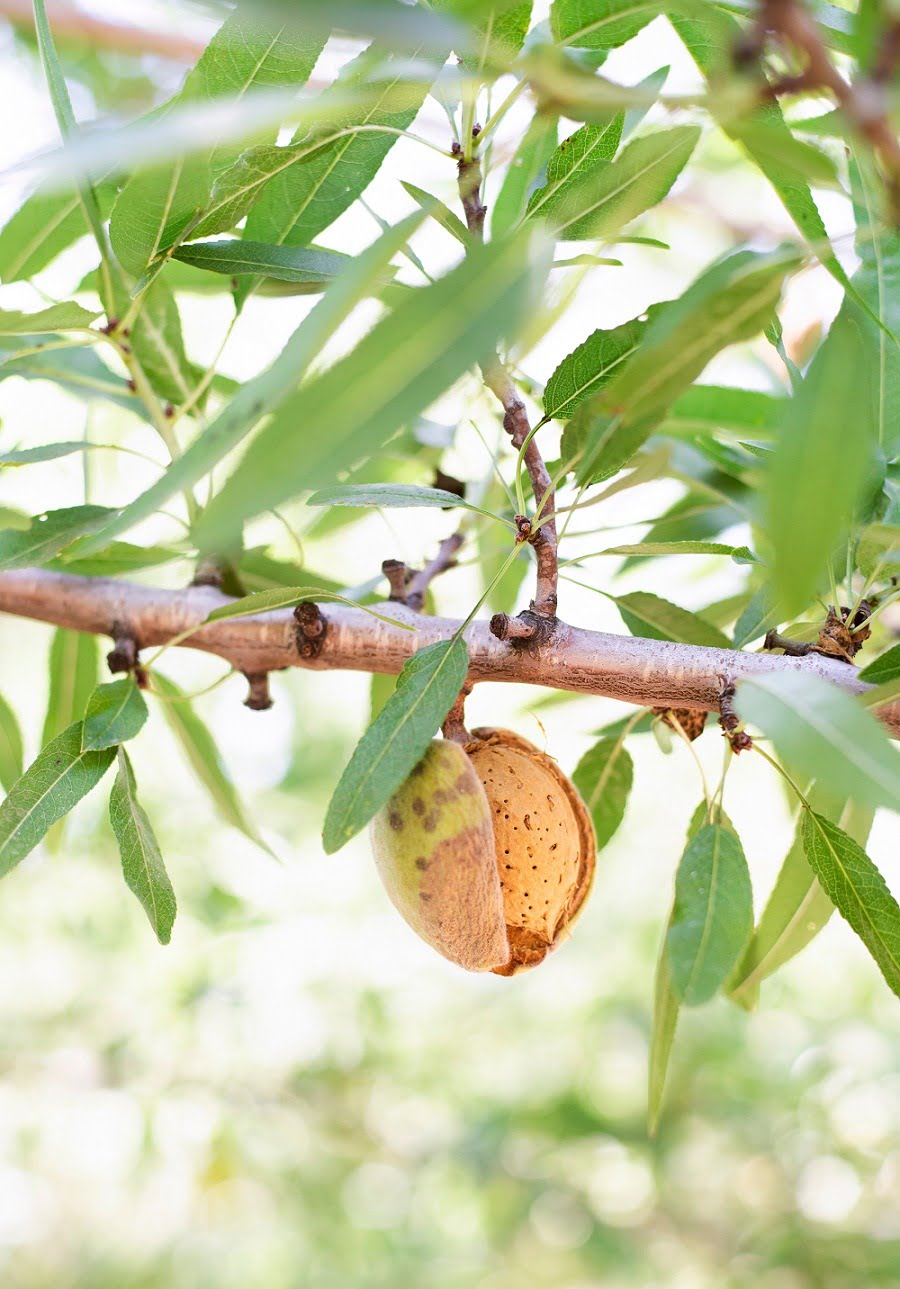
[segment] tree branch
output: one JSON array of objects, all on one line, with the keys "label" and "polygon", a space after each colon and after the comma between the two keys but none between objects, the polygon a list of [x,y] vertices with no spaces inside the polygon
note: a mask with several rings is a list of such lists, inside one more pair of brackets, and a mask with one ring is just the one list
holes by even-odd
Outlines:
[{"label": "tree branch", "polygon": [[[543,523],[530,529],[527,539],[534,549],[537,562],[536,593],[530,608],[542,618],[555,619],[558,601],[558,543],[555,516],[555,497],[551,481],[535,437],[529,438],[531,430],[524,402],[520,399],[508,371],[495,351],[481,363],[485,385],[494,393],[504,410],[503,425],[517,451],[528,441],[524,456],[536,505]],[[454,154],[458,155],[459,193],[469,231],[473,239],[483,242],[486,208],[481,201],[482,164],[477,156],[467,162],[462,155],[459,143],[454,143]]]},{"label": "tree branch", "polygon": [[[194,64],[205,48],[205,43],[176,32],[154,31],[128,24],[113,23],[83,12],[70,3],[49,3],[46,8],[55,36],[62,42],[70,41],[133,55],[154,54],[185,64]],[[6,18],[15,26],[33,30],[34,20],[32,0],[0,0],[0,18]]]},{"label": "tree branch", "polygon": [[[199,627],[182,645],[217,655],[250,677],[289,667],[397,674],[414,651],[452,636],[461,624],[456,620],[420,615],[406,606],[389,603],[379,606],[379,613],[416,628],[412,632],[375,618],[361,609],[336,605],[319,606],[323,628],[316,651],[300,651],[297,623],[290,609],[199,626],[213,609],[232,601],[214,587],[195,586],[174,592],[110,579],[91,579],[43,570],[0,572],[0,611],[90,633],[132,637],[141,648],[162,645],[184,632]],[[498,640],[485,621],[474,621],[464,634],[470,657],[469,681],[515,682],[608,697],[640,705],[719,712],[723,679],[732,684],[748,676],[791,671],[811,672],[854,694],[868,690],[853,665],[818,655],[801,658],[717,649],[589,631],[559,622],[551,638],[526,649]],[[890,733],[900,738],[900,704],[900,700],[877,710]]]}]

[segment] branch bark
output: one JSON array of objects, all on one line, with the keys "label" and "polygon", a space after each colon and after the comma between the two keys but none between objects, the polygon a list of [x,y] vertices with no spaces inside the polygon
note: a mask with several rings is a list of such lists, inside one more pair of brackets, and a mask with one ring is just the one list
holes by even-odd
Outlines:
[{"label": "branch bark", "polygon": [[[470,657],[469,682],[515,682],[602,696],[640,705],[719,712],[723,677],[731,684],[748,676],[788,671],[811,672],[854,694],[868,690],[853,665],[814,654],[804,658],[706,648],[584,630],[560,622],[549,640],[524,650],[496,638],[485,621],[474,621],[464,634]],[[289,667],[397,674],[414,651],[452,636],[461,624],[456,620],[420,615],[406,606],[390,603],[379,605],[379,613],[416,628],[413,632],[374,618],[360,608],[320,605],[324,628],[317,652],[303,657],[298,646],[297,625],[291,610],[223,620],[201,628],[185,640],[182,646],[218,655],[244,674],[256,675]],[[174,592],[110,579],[90,579],[44,570],[0,572],[0,611],[90,633],[120,636],[127,631],[141,648],[165,644],[175,636],[199,626],[212,610],[231,601],[213,586],[195,586]],[[900,738],[900,704],[897,700],[877,712],[891,734]]]},{"label": "branch bark", "polygon": [[[47,8],[54,35],[63,42],[70,41],[133,55],[154,54],[180,63],[195,64],[206,45],[177,32],[155,31],[127,24],[110,22],[84,12],[69,3],[49,3]],[[0,18],[7,18],[13,25],[34,30],[33,6],[31,0],[0,0]]]}]

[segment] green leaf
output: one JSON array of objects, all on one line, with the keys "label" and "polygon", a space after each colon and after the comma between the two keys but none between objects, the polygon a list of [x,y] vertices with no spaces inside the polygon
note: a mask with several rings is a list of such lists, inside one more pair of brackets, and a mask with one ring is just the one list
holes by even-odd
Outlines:
[{"label": "green leaf", "polygon": [[19,466],[56,460],[89,449],[91,445],[84,441],[76,441],[44,445],[39,447],[12,450],[0,453],[0,466]]},{"label": "green leaf", "polygon": [[738,563],[758,563],[757,558],[747,546],[736,547],[728,544],[708,541],[674,541],[672,542],[647,542],[632,544],[625,544],[605,550],[600,554],[607,555],[650,556],[695,555],[727,555]]},{"label": "green leaf", "polygon": [[444,203],[418,186],[407,181],[401,181],[401,185],[411,198],[428,214],[429,214],[457,240],[465,247],[469,246],[471,239],[467,228],[460,218]]},{"label": "green leaf", "polygon": [[563,359],[548,379],[544,391],[545,418],[564,419],[570,417],[581,403],[604,388],[618,371],[637,351],[647,324],[644,320],[636,318],[610,330],[597,329],[580,345]]},{"label": "green leaf", "polygon": [[560,222],[565,214],[571,213],[573,197],[578,193],[582,205],[588,200],[581,186],[585,182],[594,182],[609,165],[619,145],[625,116],[620,113],[604,124],[587,124],[562,141],[547,161],[546,184],[532,193],[526,212],[526,218],[540,217],[555,223]]},{"label": "green leaf", "polygon": [[54,633],[49,654],[49,689],[48,704],[40,744],[44,746],[73,724],[82,720],[90,697],[96,687],[100,661],[99,643],[96,636],[59,628]]},{"label": "green leaf", "polygon": [[382,238],[353,260],[352,265],[334,281],[330,288],[291,336],[276,360],[258,376],[245,382],[220,413],[169,468],[164,476],[136,499],[85,548],[89,554],[151,514],[179,490],[197,483],[267,415],[277,409],[296,387],[310,364],[316,359],[325,343],[358,303],[382,277],[390,260],[425,218],[420,211],[388,231]]},{"label": "green leaf", "polygon": [[732,646],[724,634],[700,617],[662,598],[648,592],[634,592],[612,598],[632,635],[689,644],[728,649]]},{"label": "green leaf", "polygon": [[633,38],[639,31],[665,8],[665,0],[553,0],[550,19],[552,33],[558,43],[583,48],[600,50],[617,48]]},{"label": "green leaf", "polygon": [[874,685],[877,685],[900,678],[900,642],[870,663],[859,672],[859,679]]},{"label": "green leaf", "polygon": [[524,217],[532,194],[545,180],[548,162],[556,150],[558,137],[558,116],[549,110],[537,112],[512,157],[491,211],[491,232],[496,239],[512,231]]},{"label": "green leaf", "polygon": [[740,842],[733,831],[721,823],[704,825],[689,843],[681,859],[676,879],[675,900],[666,941],[666,953],[674,991],[685,1004],[694,1005],[709,1001],[721,987],[745,946],[753,925],[752,892],[748,867]]},{"label": "green leaf", "polygon": [[[306,247],[364,192],[398,138],[395,134],[369,130],[345,134],[311,154],[308,146],[352,126],[380,127],[400,131],[408,129],[418,112],[428,91],[427,82],[404,79],[403,61],[372,46],[343,68],[333,90],[340,98],[347,90],[370,91],[371,96],[365,109],[338,109],[329,123],[310,134],[295,135],[294,148],[306,154],[295,165],[288,156],[260,158],[259,172],[270,171],[255,190],[262,193],[249,215],[244,235],[248,240]],[[250,174],[238,183],[257,182],[257,178]],[[377,67],[378,84],[370,78],[373,66]],[[327,90],[322,103],[327,103]]]},{"label": "green leaf", "polygon": [[96,506],[79,506],[48,512],[31,520],[28,530],[0,529],[0,569],[6,570],[37,566],[56,556],[78,538],[97,531],[115,512]]},{"label": "green leaf", "polygon": [[744,648],[747,644],[765,635],[770,629],[777,628],[783,619],[779,607],[773,604],[769,587],[763,587],[756,591],[747,606],[741,614],[735,626],[733,644],[736,649]]},{"label": "green leaf", "polygon": [[765,674],[741,681],[737,688],[737,702],[741,716],[768,734],[784,761],[838,796],[855,798],[871,805],[900,809],[900,755],[890,742],[881,724],[850,695],[814,674],[797,670],[788,672]]},{"label": "green leaf", "polygon": [[0,335],[30,335],[90,329],[90,325],[99,315],[95,312],[84,309],[81,305],[71,301],[50,306],[37,312],[27,314],[17,311],[0,310]]},{"label": "green leaf", "polygon": [[466,48],[460,52],[460,64],[473,76],[482,76],[485,72],[497,74],[505,70],[521,51],[530,24],[532,8],[531,0],[517,3],[507,0],[497,4],[473,3],[468,0],[436,0],[434,7],[468,20]]},{"label": "green leaf", "polygon": [[836,825],[812,811],[807,811],[803,824],[803,837],[806,856],[821,885],[835,906],[865,944],[893,992],[900,997],[900,910],[881,874],[862,848]]},{"label": "green leaf", "polygon": [[363,736],[343,773],[328,807],[323,832],[323,845],[328,854],[334,853],[362,829],[404,781],[421,758],[459,693],[468,672],[468,652],[461,636],[419,650],[402,668],[395,692]]},{"label": "green leaf", "polygon": [[680,1010],[680,1003],[673,986],[667,953],[667,943],[672,924],[670,915],[658,956],[654,982],[653,1016],[650,1043],[648,1070],[648,1131],[654,1137],[659,1124],[663,1105],[670,1059],[675,1037]]},{"label": "green leaf", "polygon": [[404,630],[416,631],[414,626],[380,614],[366,606],[335,592],[321,587],[296,586],[271,588],[256,592],[224,605],[211,612],[204,621],[208,623],[240,616],[250,616],[292,606],[304,601],[319,599],[330,599],[361,610],[380,621]]},{"label": "green leaf", "polygon": [[[549,219],[557,236],[565,240],[579,240],[611,237],[639,216],[663,200],[686,165],[700,136],[700,127],[679,126],[638,138],[628,144],[616,159],[588,174],[580,174],[571,184],[566,183],[543,205],[539,205],[540,192],[533,198],[531,212]],[[618,133],[622,131],[623,118],[618,116]]]},{"label": "green leaf", "polygon": [[777,433],[786,400],[759,391],[712,385],[695,384],[680,394],[667,414],[665,424],[666,432],[714,432],[741,438],[750,435],[772,437]]},{"label": "green leaf", "polygon": [[496,518],[492,513],[470,504],[456,494],[442,489],[413,484],[392,483],[376,484],[337,485],[317,491],[306,501],[309,506],[336,506],[402,508],[461,508],[491,517]]},{"label": "green leaf", "polygon": [[283,281],[319,284],[323,290],[328,283],[348,267],[349,257],[340,253],[314,248],[285,246],[233,239],[201,242],[180,247],[174,253],[174,259],[208,271],[231,276],[247,274],[265,275]]},{"label": "green leaf", "polygon": [[[130,343],[145,375],[160,399],[178,405],[188,401],[201,375],[189,361],[185,349],[178,306],[173,293],[163,280],[157,280],[143,293],[140,311],[131,328]],[[122,309],[127,307],[123,300]]]},{"label": "green leaf", "polygon": [[[312,34],[293,24],[279,24],[240,11],[232,15],[216,33],[194,69],[189,73],[182,90],[164,109],[227,98],[238,100],[250,92],[303,86],[324,46],[324,32]],[[157,254],[177,241],[207,206],[214,179],[237,160],[238,150],[234,145],[213,141],[205,156],[176,157],[166,164],[141,171],[126,183],[118,197],[110,221],[110,237],[118,258],[133,276],[139,277]],[[273,143],[277,133],[274,127],[267,133]]]},{"label": "green leaf", "polygon": [[[216,549],[233,537],[241,522],[303,490],[330,484],[339,471],[366,458],[426,408],[501,338],[512,336],[532,297],[535,276],[527,243],[516,239],[474,248],[460,266],[434,284],[412,294],[369,332],[351,353],[290,397],[252,442],[241,463],[196,526],[195,537],[204,549]],[[309,434],[308,426],[328,426],[327,433]]]},{"label": "green leaf", "polygon": [[[130,390],[125,381],[112,373],[99,358],[92,347],[53,349],[54,337],[43,335],[34,339],[34,343],[19,343],[17,348],[9,348],[7,343],[0,342],[0,381],[14,375],[30,380],[48,380],[86,400],[98,398],[114,403],[137,415],[146,419],[146,410],[136,394]],[[26,351],[25,356],[17,357],[19,348]]]},{"label": "green leaf", "polygon": [[215,743],[207,727],[192,708],[189,700],[177,684],[158,671],[153,671],[153,685],[165,701],[161,703],[163,713],[195,774],[208,793],[224,821],[241,831],[262,848],[268,850],[246,813],[234,786],[224,768]]},{"label": "green leaf", "polygon": [[60,558],[48,562],[47,567],[84,577],[113,577],[132,573],[187,558],[186,552],[177,549],[155,546],[141,546],[115,541],[94,555],[81,558],[81,540],[67,548]]},{"label": "green leaf", "polygon": [[787,614],[803,611],[819,587],[835,548],[846,538],[874,456],[879,437],[874,416],[874,385],[877,350],[854,319],[836,319],[800,390],[788,407],[767,481],[768,507],[778,598]]},{"label": "green leaf", "polygon": [[[768,901],[742,958],[728,984],[729,992],[742,1005],[754,1005],[762,981],[799,953],[819,932],[834,911],[834,905],[822,888],[806,858],[804,843],[804,820],[800,818],[793,842],[783,863]],[[860,845],[864,846],[871,827],[873,812],[870,807],[860,807],[851,802],[844,807],[839,819],[840,826]],[[819,809],[823,794],[814,788],[807,796]]]},{"label": "green leaf", "polygon": [[14,712],[4,698],[0,694],[0,784],[8,793],[23,772],[23,742],[18,722]]},{"label": "green leaf", "polygon": [[[78,239],[91,231],[79,197],[76,193],[39,189],[30,196],[0,231],[0,281],[7,283],[32,279]],[[98,184],[95,191],[102,217],[107,215],[117,191],[112,184]]]},{"label": "green leaf", "polygon": [[598,850],[602,850],[614,835],[623,820],[633,780],[633,765],[630,755],[624,746],[624,737],[601,739],[583,755],[574,772],[573,781],[588,808],[594,824]]},{"label": "green leaf", "polygon": [[137,789],[132,766],[125,749],[118,747],[118,771],[110,796],[109,809],[110,821],[119,846],[124,876],[128,886],[140,902],[160,943],[169,944],[176,913],[176,898],[168,876],[157,839],[149,819],[137,798]]},{"label": "green leaf", "polygon": [[83,747],[85,751],[97,751],[117,745],[135,737],[140,731],[148,718],[148,710],[144,698],[133,677],[123,679],[100,685],[95,689],[88,702],[83,723]]},{"label": "green leaf", "polygon": [[786,273],[799,262],[795,254],[785,251],[769,256],[746,252],[735,253],[704,272],[678,300],[669,302],[649,321],[639,349],[597,396],[584,403],[568,427],[564,447],[567,454],[582,452],[577,477],[584,482],[608,477],[624,466],[679,394],[695,381],[714,356],[727,346],[753,337],[764,328],[776,307]]},{"label": "green leaf", "polygon": [[75,723],[47,745],[14,786],[0,806],[0,876],[6,875],[42,840],[52,825],[68,813],[101,779],[116,755],[112,749],[96,752],[83,751],[81,745],[81,723]]}]

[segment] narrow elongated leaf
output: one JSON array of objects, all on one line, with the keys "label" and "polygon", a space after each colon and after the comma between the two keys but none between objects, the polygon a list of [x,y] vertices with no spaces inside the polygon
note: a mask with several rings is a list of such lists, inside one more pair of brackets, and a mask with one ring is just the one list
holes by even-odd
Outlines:
[{"label": "narrow elongated leaf", "polygon": [[806,857],[826,893],[866,946],[893,992],[900,997],[900,910],[881,874],[862,848],[836,825],[812,811],[806,811],[803,826],[803,835]]},{"label": "narrow elongated leaf", "polygon": [[386,232],[380,240],[363,252],[333,284],[292,335],[275,361],[260,375],[244,383],[221,412],[159,480],[129,505],[85,547],[86,554],[97,550],[163,505],[174,493],[199,481],[261,421],[262,417],[278,408],[293,390],[329,338],[357,304],[382,277],[393,255],[401,248],[426,216],[420,211]]},{"label": "narrow elongated leaf", "polygon": [[620,143],[624,117],[621,113],[603,124],[587,124],[561,142],[547,162],[546,183],[532,194],[526,212],[528,218],[540,217],[558,225],[566,213],[571,213],[573,196],[577,191],[583,204],[586,200],[581,187],[582,183],[594,181],[609,165]]},{"label": "narrow elongated leaf", "polygon": [[688,845],[679,864],[671,922],[666,938],[666,953],[674,991],[684,1003],[694,1005],[708,1001],[721,987],[745,946],[753,925],[752,893],[749,872],[741,845],[735,833],[720,823],[704,825]]},{"label": "narrow elongated leaf", "polygon": [[[212,550],[232,538],[241,522],[303,490],[329,484],[341,470],[362,460],[384,444],[391,435],[422,412],[501,337],[512,335],[532,296],[534,270],[527,244],[520,238],[475,248],[459,267],[433,285],[412,294],[365,336],[354,351],[290,398],[253,441],[240,465],[205,513],[194,532],[199,543]],[[308,426],[327,426],[327,432],[310,435]]]},{"label": "narrow elongated leaf", "polygon": [[43,747],[73,724],[82,721],[88,701],[96,686],[100,662],[99,642],[96,636],[59,628],[54,634],[49,655],[49,687],[48,704],[41,739]]},{"label": "narrow elongated leaf", "polygon": [[435,8],[468,20],[469,25],[463,50],[460,54],[461,65],[471,74],[481,77],[485,72],[496,74],[506,70],[522,48],[531,20],[532,0],[502,0],[497,4],[483,3],[472,4],[469,0],[435,0]]},{"label": "narrow elongated leaf", "polygon": [[620,369],[637,351],[647,324],[636,318],[609,330],[597,330],[561,361],[548,380],[544,392],[545,417],[561,419],[571,417],[581,403],[604,388]]},{"label": "narrow elongated leaf", "polygon": [[659,557],[677,555],[726,555],[739,563],[754,563],[758,562],[752,551],[746,546],[735,547],[729,544],[707,541],[649,542],[626,544],[608,549],[600,554],[610,555],[647,556]]},{"label": "narrow elongated leaf", "polygon": [[311,506],[334,506],[402,508],[462,508],[485,515],[492,513],[468,503],[456,494],[442,489],[413,484],[377,484],[339,485],[319,490],[310,497],[307,504]]},{"label": "narrow elongated leaf", "polygon": [[665,9],[665,0],[554,0],[551,9],[551,28],[555,39],[561,44],[568,44],[576,47],[601,50],[616,48],[630,40],[649,22]]},{"label": "narrow elongated leaf", "polygon": [[852,797],[872,805],[900,809],[900,754],[892,745],[880,723],[849,694],[809,672],[795,671],[755,676],[738,684],[737,703],[741,716],[757,726],[772,739],[779,753],[787,762],[834,794]]},{"label": "narrow elongated leaf", "polygon": [[[404,80],[399,63],[393,74],[393,60],[373,46],[344,68],[334,87],[338,94],[348,90],[372,91],[368,108],[336,111],[332,120],[312,135],[298,135],[293,143],[306,145],[319,137],[332,137],[348,126],[366,126],[366,130],[347,134],[296,164],[282,165],[277,158],[270,159],[271,173],[260,188],[261,195],[249,215],[244,235],[247,240],[306,247],[364,192],[396,141],[396,135],[385,131],[408,129],[417,114],[428,90],[428,83]],[[376,61],[380,82],[374,85],[369,76]]]},{"label": "narrow elongated leaf", "polygon": [[109,809],[110,821],[118,843],[126,883],[139,900],[160,943],[169,944],[176,913],[176,898],[168,876],[157,839],[149,819],[137,798],[137,790],[132,765],[124,748],[118,747],[118,771],[110,796]]},{"label": "narrow elongated leaf", "polygon": [[4,698],[0,694],[0,784],[8,793],[23,772],[23,742],[18,722],[14,712]]},{"label": "narrow elongated leaf", "polygon": [[241,616],[250,616],[292,606],[302,602],[318,599],[334,600],[349,606],[357,608],[380,621],[404,630],[416,631],[414,626],[380,614],[368,607],[333,591],[321,587],[297,586],[269,588],[250,594],[212,611],[205,621],[213,622]]},{"label": "narrow elongated leaf", "polygon": [[[77,193],[39,190],[31,195],[8,221],[0,233],[0,281],[5,283],[31,279],[78,239],[91,231]],[[114,185],[99,183],[95,189],[101,215],[106,217],[116,193]]]},{"label": "narrow elongated leaf", "polygon": [[564,446],[568,456],[581,451],[577,474],[582,481],[606,478],[624,466],[671,404],[700,374],[714,356],[729,345],[751,338],[765,327],[776,307],[787,272],[799,262],[789,251],[767,256],[741,251],[707,269],[677,301],[669,302],[648,324],[639,349],[597,396],[584,403],[568,427]]},{"label": "narrow elongated leaf", "polygon": [[667,432],[714,432],[740,438],[753,437],[772,437],[777,433],[786,400],[759,391],[712,385],[694,384],[677,398],[667,414],[665,424]]},{"label": "narrow elongated leaf", "polygon": [[148,712],[144,698],[132,676],[96,687],[88,702],[83,723],[83,746],[85,751],[97,751],[120,744],[136,736],[147,720]]},{"label": "narrow elongated leaf", "polygon": [[[145,375],[160,399],[178,405],[188,400],[200,378],[200,373],[190,362],[186,354],[179,311],[175,296],[165,281],[157,280],[143,293],[141,310],[131,329],[130,343]],[[122,309],[128,308],[123,299]]]},{"label": "narrow elongated leaf", "polygon": [[71,726],[47,745],[18,781],[0,806],[0,876],[4,876],[24,858],[44,837],[52,825],[69,812],[100,780],[114,758],[114,751],[86,752],[81,748],[81,726],[80,722]]},{"label": "narrow elongated leaf", "polygon": [[633,780],[633,766],[631,758],[624,745],[624,737],[601,739],[585,753],[574,771],[573,780],[590,812],[594,824],[598,850],[602,850],[615,833],[623,820]]},{"label": "narrow elongated leaf", "polygon": [[[42,335],[25,342],[16,342],[13,348],[8,341],[0,343],[0,381],[15,375],[31,380],[48,380],[86,400],[101,399],[114,403],[142,418],[147,418],[147,411],[137,396],[120,377],[115,376],[103,363],[92,347],[53,349],[53,336]],[[26,350],[24,356],[17,356],[20,349]]]},{"label": "narrow elongated leaf", "polygon": [[558,137],[558,116],[550,111],[539,111],[534,117],[510,162],[491,212],[491,230],[494,237],[500,237],[511,231],[524,217],[533,192],[544,183],[549,160],[556,150]]},{"label": "narrow elongated leaf", "polygon": [[214,741],[207,727],[193,709],[188,698],[176,683],[157,671],[153,672],[153,684],[165,701],[160,704],[167,722],[178,740],[189,763],[211,798],[223,820],[241,831],[257,844],[268,850],[249,818],[233,784],[226,773]]},{"label": "narrow elongated leaf", "polygon": [[730,643],[724,634],[700,617],[654,594],[645,592],[635,592],[613,598],[626,625],[633,635],[688,644],[703,645],[720,648],[731,648]]},{"label": "narrow elongated leaf", "polygon": [[459,693],[468,672],[468,653],[463,639],[456,638],[421,649],[404,665],[395,691],[361,739],[336,788],[327,811],[323,832],[323,844],[327,853],[334,853],[364,827],[404,781],[421,758]]},{"label": "narrow elongated leaf", "polygon": [[566,240],[578,240],[612,236],[639,216],[663,200],[686,165],[700,136],[699,127],[678,126],[638,138],[629,143],[614,161],[592,174],[582,176],[538,212],[549,219],[557,235]]},{"label": "narrow elongated leaf", "polygon": [[86,309],[74,302],[63,302],[33,313],[24,313],[17,311],[0,310],[0,336],[27,335],[90,329],[90,325],[99,315]]},{"label": "narrow elongated leaf", "polygon": [[878,350],[854,320],[846,316],[835,321],[801,388],[786,413],[767,483],[770,532],[774,548],[776,582],[785,611],[792,614],[805,609],[824,575],[834,548],[846,537],[878,445],[874,390]]},{"label": "narrow elongated leaf", "polygon": [[900,643],[893,646],[878,658],[870,663],[860,671],[859,678],[873,685],[878,685],[900,678]]},{"label": "narrow elongated leaf", "polygon": [[424,210],[428,213],[465,247],[469,245],[471,239],[467,228],[460,218],[444,203],[416,185],[407,181],[400,181],[407,194]]},{"label": "narrow elongated leaf", "polygon": [[174,259],[211,272],[232,276],[247,274],[263,275],[285,281],[325,285],[348,266],[349,258],[339,253],[315,248],[284,246],[233,239],[187,244],[174,252]]},{"label": "narrow elongated leaf", "polygon": [[91,445],[83,441],[77,441],[44,445],[38,447],[12,450],[0,453],[0,466],[19,466],[56,460],[89,449]]},{"label": "narrow elongated leaf", "polygon": [[[761,983],[809,944],[827,922],[834,910],[834,905],[821,886],[806,857],[804,842],[804,821],[801,817],[791,846],[780,870],[771,894],[741,961],[729,982],[729,992],[741,1005],[754,1004]],[[874,813],[870,807],[862,807],[850,802],[839,813],[839,826],[864,848],[870,830]],[[808,797],[816,809],[822,812],[824,795],[814,788]]]},{"label": "narrow elongated leaf", "polygon": [[765,635],[770,629],[777,628],[783,619],[781,612],[777,606],[773,604],[770,589],[764,586],[754,594],[735,625],[733,645],[737,649],[743,648],[749,643]]},{"label": "narrow elongated leaf", "polygon": [[7,570],[39,565],[56,556],[78,538],[97,531],[114,512],[98,506],[80,506],[49,512],[33,519],[27,530],[11,529],[0,530],[0,569]]}]

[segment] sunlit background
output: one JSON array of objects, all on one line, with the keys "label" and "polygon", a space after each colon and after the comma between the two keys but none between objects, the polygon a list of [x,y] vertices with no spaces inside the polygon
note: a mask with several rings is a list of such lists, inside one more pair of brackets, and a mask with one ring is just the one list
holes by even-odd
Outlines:
[{"label": "sunlit background", "polygon": [[[681,1015],[667,1110],[655,1141],[646,1131],[646,1074],[654,963],[688,819],[703,794],[696,767],[682,746],[666,757],[649,736],[632,740],[636,783],[625,823],[601,858],[594,894],[569,943],[535,972],[512,980],[463,974],[419,942],[386,901],[363,836],[329,859],[318,841],[326,801],[369,715],[369,677],[295,672],[273,677],[274,709],[256,714],[243,708],[244,682],[235,676],[196,703],[278,862],[219,820],[157,711],[132,750],[143,802],[155,823],[180,905],[171,946],[160,948],[120,876],[102,786],[46,845],[3,883],[0,923],[0,1284],[11,1289],[295,1289],[398,1286],[570,1289],[845,1289],[900,1284],[900,1010],[859,942],[838,919],[763,992],[751,1016],[722,1001]],[[625,245],[611,252],[624,263],[557,281],[578,303],[520,362],[538,384],[592,329],[617,323],[676,293],[718,253],[746,241],[764,249],[796,234],[776,198],[720,134],[706,134],[690,174],[638,230],[669,242],[672,252]],[[347,528],[297,507],[287,512],[310,568],[358,587],[390,556],[420,563],[454,521],[440,512],[386,512]],[[110,405],[88,405],[49,384],[13,378],[0,384],[0,442],[8,447],[88,437],[95,444],[124,443],[164,464],[150,428]],[[29,43],[0,20],[0,216],[9,216],[34,174],[9,168],[58,142],[53,117]],[[470,724],[507,724],[549,750],[570,772],[596,729],[626,710],[603,699],[552,700],[544,690],[482,685],[469,702]],[[0,473],[0,502],[36,511],[83,500],[119,505],[157,477],[155,465],[100,448],[87,456]],[[64,46],[78,116],[136,115],[177,88],[185,66],[154,56],[137,58]],[[729,772],[725,803],[744,840],[760,908],[791,838],[789,806],[775,775],[758,758],[744,757]],[[35,754],[47,700],[48,627],[0,617],[0,688],[17,713]],[[618,578],[616,589],[650,589],[693,609],[739,590],[746,572],[728,561],[650,561]],[[221,369],[239,379],[260,370],[309,308],[309,299],[252,300],[227,343]],[[501,436],[493,408],[473,382],[430,414],[460,431],[445,466],[469,481],[488,476]],[[403,140],[365,197],[374,214],[393,221],[412,207],[397,180],[408,177],[452,203],[455,167],[435,152]],[[680,492],[672,483],[647,485],[587,514],[562,556],[588,553],[641,535],[634,524]],[[605,74],[629,84],[668,63],[670,94],[697,87],[693,66],[661,18],[606,62]],[[789,351],[802,360],[839,304],[837,287],[821,269],[808,269],[791,286],[782,312]],[[82,12],[203,43],[213,25],[188,4],[83,2]],[[785,379],[775,352],[762,340],[721,357],[704,379],[779,391]],[[180,299],[190,355],[208,364],[231,318],[225,297]],[[615,608],[600,594],[563,581],[560,613],[577,624],[621,631]],[[39,278],[48,298],[69,298],[94,262],[84,241]],[[465,561],[434,588],[440,611],[465,615],[481,591],[476,568]],[[179,650],[163,667],[192,693],[221,677],[223,663]],[[358,205],[319,240],[343,251],[367,244],[379,225]],[[816,193],[842,260],[853,266],[849,207],[839,192]],[[896,817],[877,817],[868,851],[898,891]],[[452,262],[456,245],[432,223],[414,245],[433,272]],[[714,724],[695,748],[711,782],[718,778],[724,748]],[[251,534],[286,559],[298,559],[290,535],[269,519]],[[414,128],[434,143],[449,143],[447,120],[431,99]],[[618,561],[594,560],[578,579],[609,590]],[[323,58],[315,78],[325,84],[353,50],[340,44]],[[2,307],[38,307],[33,287],[3,287]],[[178,562],[144,576],[177,587],[190,579],[190,566]],[[177,523],[159,518],[140,536],[177,538]],[[130,101],[110,96],[112,71],[128,77]],[[494,155],[507,158],[518,122],[511,116]]]}]

